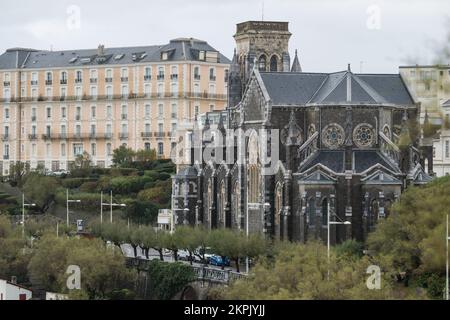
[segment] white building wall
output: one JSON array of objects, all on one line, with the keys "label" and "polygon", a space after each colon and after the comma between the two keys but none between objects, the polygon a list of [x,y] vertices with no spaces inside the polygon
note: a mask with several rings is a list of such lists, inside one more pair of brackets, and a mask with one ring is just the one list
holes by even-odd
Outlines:
[{"label": "white building wall", "polygon": [[26,298],[26,300],[30,300],[32,297],[32,293],[31,291],[10,283],[5,280],[0,280],[0,300],[19,300],[19,298],[21,294],[25,294]]}]

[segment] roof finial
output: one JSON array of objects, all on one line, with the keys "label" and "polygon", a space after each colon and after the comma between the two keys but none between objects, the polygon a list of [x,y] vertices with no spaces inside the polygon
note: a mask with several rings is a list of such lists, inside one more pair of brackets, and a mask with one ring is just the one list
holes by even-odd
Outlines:
[{"label": "roof finial", "polygon": [[352,64],[348,63],[348,67],[347,71],[350,72],[351,72],[351,65]]}]

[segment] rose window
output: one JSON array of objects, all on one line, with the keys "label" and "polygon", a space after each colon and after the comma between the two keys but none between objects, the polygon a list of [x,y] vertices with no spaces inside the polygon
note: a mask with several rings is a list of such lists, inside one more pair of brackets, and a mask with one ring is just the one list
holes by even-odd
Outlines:
[{"label": "rose window", "polygon": [[358,125],[355,129],[353,135],[353,139],[355,143],[357,146],[362,148],[366,147],[370,147],[373,145],[374,141],[374,132],[371,125],[363,123],[363,124]]},{"label": "rose window", "polygon": [[322,136],[322,141],[324,145],[330,148],[337,148],[341,146],[344,142],[345,136],[343,128],[340,125],[336,124],[331,124],[327,126],[323,129]]}]

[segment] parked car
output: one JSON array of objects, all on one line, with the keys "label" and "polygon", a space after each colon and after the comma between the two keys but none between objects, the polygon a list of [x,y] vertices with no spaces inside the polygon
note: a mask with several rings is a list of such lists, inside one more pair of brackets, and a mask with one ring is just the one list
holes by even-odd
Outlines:
[{"label": "parked car", "polygon": [[188,261],[189,261],[190,257],[189,251],[185,250],[178,250],[177,255],[179,260]]},{"label": "parked car", "polygon": [[230,266],[230,260],[226,257],[225,256],[223,260],[222,257],[217,255],[212,255],[209,259],[209,264],[216,266],[221,266],[219,267],[226,266]]}]

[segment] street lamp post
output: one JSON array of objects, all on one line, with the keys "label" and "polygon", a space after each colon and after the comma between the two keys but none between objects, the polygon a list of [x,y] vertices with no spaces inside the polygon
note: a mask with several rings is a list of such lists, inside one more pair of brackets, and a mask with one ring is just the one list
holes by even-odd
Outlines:
[{"label": "street lamp post", "polygon": [[328,271],[327,278],[329,281],[330,273],[330,246],[331,248],[330,241],[330,225],[351,225],[351,222],[349,221],[343,221],[335,214],[332,214],[336,217],[342,221],[331,221],[330,220],[330,211],[328,207],[327,214],[327,251]]},{"label": "street lamp post", "polygon": [[69,203],[79,203],[82,201],[80,200],[69,200],[69,191],[70,190],[66,189],[66,223],[68,228],[69,226]]},{"label": "street lamp post", "polygon": [[24,192],[22,195],[22,237],[24,237],[25,225],[25,207],[33,207],[37,205],[35,203],[31,203],[29,204],[25,203],[25,201]]},{"label": "street lamp post", "polygon": [[113,203],[113,195],[111,190],[110,197],[110,203],[103,203],[103,191],[101,194],[101,224],[103,221],[103,206],[105,205],[110,206],[110,221],[112,224],[113,220],[113,216],[112,211],[113,213],[113,207],[126,207],[126,204],[122,203],[121,204]]}]

